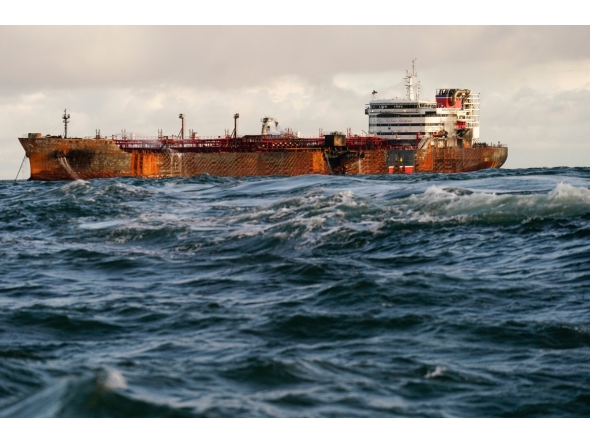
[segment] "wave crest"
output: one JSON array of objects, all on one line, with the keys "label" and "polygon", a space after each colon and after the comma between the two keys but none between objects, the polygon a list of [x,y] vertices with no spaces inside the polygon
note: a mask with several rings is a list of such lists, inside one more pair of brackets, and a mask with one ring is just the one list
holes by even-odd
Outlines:
[{"label": "wave crest", "polygon": [[458,189],[450,189],[435,185],[431,186],[422,194],[415,194],[394,203],[392,220],[414,222],[439,222],[450,221],[465,222],[474,221],[501,222],[519,222],[536,218],[554,218],[583,216],[589,213],[590,195],[590,190],[568,184],[560,183],[552,190],[545,194],[514,193],[506,194],[489,193]]}]

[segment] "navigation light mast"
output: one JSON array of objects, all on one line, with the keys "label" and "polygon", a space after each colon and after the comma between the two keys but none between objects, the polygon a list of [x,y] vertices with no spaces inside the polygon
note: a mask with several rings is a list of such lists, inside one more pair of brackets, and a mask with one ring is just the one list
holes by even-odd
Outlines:
[{"label": "navigation light mast", "polygon": [[67,114],[66,109],[64,109],[64,114],[62,117],[62,119],[64,123],[64,138],[67,138],[67,126],[70,118],[70,114]]}]

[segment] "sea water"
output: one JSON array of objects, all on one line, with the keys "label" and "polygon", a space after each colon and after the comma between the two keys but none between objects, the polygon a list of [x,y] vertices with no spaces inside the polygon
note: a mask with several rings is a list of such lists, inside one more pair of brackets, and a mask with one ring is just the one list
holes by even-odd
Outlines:
[{"label": "sea water", "polygon": [[128,178],[64,182],[0,181],[0,417],[160,416],[253,417],[422,417],[589,416],[590,410],[590,168],[555,168],[551,169],[487,170],[473,173],[366,176],[325,176],[226,178],[206,176],[182,179],[148,180]]}]

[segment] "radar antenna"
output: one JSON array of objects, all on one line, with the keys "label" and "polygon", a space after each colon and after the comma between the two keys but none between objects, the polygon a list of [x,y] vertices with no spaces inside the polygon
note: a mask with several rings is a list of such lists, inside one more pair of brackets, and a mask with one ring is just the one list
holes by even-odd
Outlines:
[{"label": "radar antenna", "polygon": [[405,85],[407,90],[406,95],[408,100],[419,100],[420,85],[419,81],[414,84],[414,79],[418,77],[417,73],[415,70],[415,63],[417,59],[412,59],[412,72],[406,71],[405,81]]}]

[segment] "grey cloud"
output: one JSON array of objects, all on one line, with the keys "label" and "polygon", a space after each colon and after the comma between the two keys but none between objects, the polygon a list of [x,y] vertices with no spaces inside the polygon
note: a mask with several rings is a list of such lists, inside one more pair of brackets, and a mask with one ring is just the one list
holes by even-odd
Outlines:
[{"label": "grey cloud", "polygon": [[125,27],[108,26],[102,27],[0,27],[0,57],[7,62],[0,76],[2,86],[16,88],[110,86],[115,87],[153,85],[163,82],[197,87],[236,88],[258,85],[280,75],[296,75],[318,84],[327,83],[334,74],[343,72],[356,73],[406,69],[411,59],[418,56],[421,69],[429,69],[445,63],[454,70],[468,69],[476,64],[493,61],[491,69],[513,69],[522,64],[552,60],[584,58],[587,54],[585,46],[590,36],[590,27],[426,27],[375,26],[331,27],[303,26],[282,27],[229,26],[167,27]]}]

